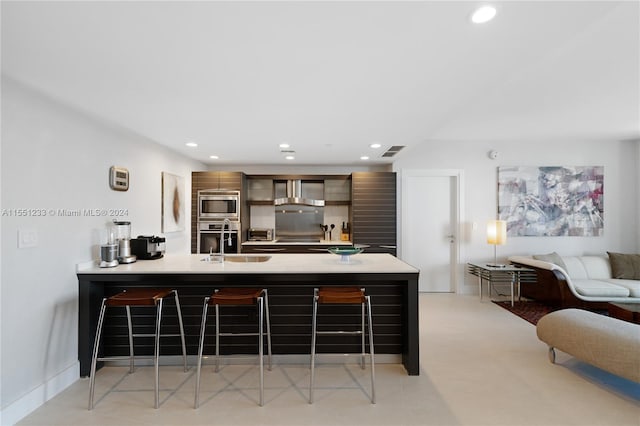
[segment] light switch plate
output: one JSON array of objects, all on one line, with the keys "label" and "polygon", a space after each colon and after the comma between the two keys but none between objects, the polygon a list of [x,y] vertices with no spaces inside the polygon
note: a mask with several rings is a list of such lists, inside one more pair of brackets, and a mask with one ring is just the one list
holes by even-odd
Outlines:
[{"label": "light switch plate", "polygon": [[29,248],[38,246],[38,237],[37,230],[33,229],[19,229],[18,232],[18,248]]}]

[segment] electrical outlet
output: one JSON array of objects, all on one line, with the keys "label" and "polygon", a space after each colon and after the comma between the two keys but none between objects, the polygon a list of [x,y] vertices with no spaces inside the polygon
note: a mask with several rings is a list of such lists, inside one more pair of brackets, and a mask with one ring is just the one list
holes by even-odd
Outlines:
[{"label": "electrical outlet", "polygon": [[36,229],[22,229],[18,231],[18,248],[29,248],[38,246],[38,235]]}]

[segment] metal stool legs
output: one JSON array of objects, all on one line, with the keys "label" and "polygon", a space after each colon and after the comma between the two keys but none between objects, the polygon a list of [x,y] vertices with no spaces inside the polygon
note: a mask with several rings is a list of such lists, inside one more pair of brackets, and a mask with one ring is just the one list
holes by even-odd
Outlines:
[{"label": "metal stool legs", "polygon": [[[260,389],[260,406],[264,406],[264,341],[263,337],[264,333],[264,320],[266,312],[267,345],[268,357],[268,369],[272,370],[272,357],[268,293],[267,289],[254,290],[252,289],[239,289],[240,294],[232,290],[227,290],[232,294],[228,294],[224,291],[216,290],[213,296],[204,298],[198,354],[196,378],[196,391],[195,395],[194,408],[198,408],[200,403],[199,399],[200,387],[200,378],[207,318],[209,304],[215,306],[215,326],[216,330],[215,341],[215,371],[219,372],[220,348],[220,336],[258,336],[258,353]],[[220,333],[220,312],[219,308],[220,304],[237,305],[241,305],[256,304],[258,312],[258,333]]]},{"label": "metal stool legs", "polygon": [[[259,346],[260,365],[262,370],[263,363],[262,361],[263,353],[263,342],[264,318],[266,318],[267,336],[268,366],[270,372],[272,368],[271,335],[270,330],[270,319],[268,297],[268,293],[266,289],[262,289],[262,294],[263,296],[256,299],[258,306],[258,317],[260,333],[258,335],[260,341]],[[242,335],[244,334],[232,333],[220,333],[219,320],[219,304],[215,304],[216,337],[216,362],[215,371],[219,372],[219,361],[220,357],[219,350],[220,346],[219,341],[219,337],[222,336]],[[247,333],[246,335],[255,335],[255,333]]]},{"label": "metal stool legs", "polygon": [[[154,336],[155,340],[153,357],[154,363],[154,407],[159,408],[159,370],[160,330],[164,297],[170,295],[174,296],[178,318],[183,358],[184,371],[187,372],[187,362],[184,330],[178,294],[176,290],[152,290],[145,289],[139,290],[126,291],[102,300],[94,344],[90,376],[90,392],[88,409],[92,410],[94,406],[95,384],[95,374],[98,361],[129,359],[129,373],[133,373],[135,360],[133,338]],[[128,329],[129,357],[98,357],[106,307],[124,306],[126,310]],[[155,334],[133,334],[130,306],[156,306]],[[174,335],[164,334],[165,337]]]},{"label": "metal stool legs", "polygon": [[[368,332],[369,338],[371,373],[371,401],[374,405],[376,401],[375,388],[375,372],[374,349],[372,318],[370,296],[364,294],[364,289],[353,289],[335,288],[335,293],[331,293],[332,288],[322,289],[320,291],[316,288],[314,292],[312,316],[312,331],[311,354],[310,379],[309,404],[313,403],[314,393],[315,364],[317,335],[361,335],[361,346],[362,350],[360,360],[361,369],[365,369],[365,308],[367,314]],[[357,303],[361,304],[361,331],[341,331],[337,330],[329,331],[317,331],[317,315],[319,303],[336,304],[352,304]],[[321,291],[325,291],[325,299],[321,300]]]}]

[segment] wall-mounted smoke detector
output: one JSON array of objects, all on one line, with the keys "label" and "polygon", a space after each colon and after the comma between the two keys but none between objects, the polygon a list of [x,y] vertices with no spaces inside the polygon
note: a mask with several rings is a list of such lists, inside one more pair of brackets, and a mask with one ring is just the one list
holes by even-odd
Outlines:
[{"label": "wall-mounted smoke detector", "polygon": [[392,157],[394,156],[404,148],[405,148],[405,146],[395,145],[393,146],[392,146],[380,156],[383,157]]}]

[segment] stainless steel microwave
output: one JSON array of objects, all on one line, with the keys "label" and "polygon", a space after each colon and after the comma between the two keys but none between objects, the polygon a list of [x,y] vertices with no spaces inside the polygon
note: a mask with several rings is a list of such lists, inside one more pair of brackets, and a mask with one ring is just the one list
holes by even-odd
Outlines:
[{"label": "stainless steel microwave", "polygon": [[240,221],[240,192],[231,190],[200,190],[198,193],[198,220],[201,221],[227,219],[234,221]]}]

